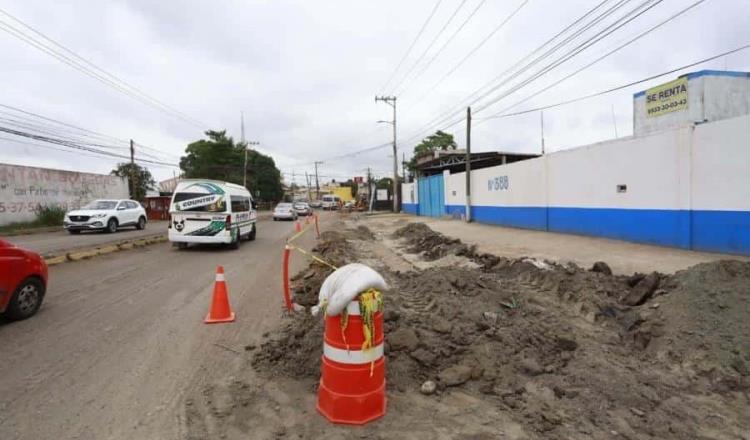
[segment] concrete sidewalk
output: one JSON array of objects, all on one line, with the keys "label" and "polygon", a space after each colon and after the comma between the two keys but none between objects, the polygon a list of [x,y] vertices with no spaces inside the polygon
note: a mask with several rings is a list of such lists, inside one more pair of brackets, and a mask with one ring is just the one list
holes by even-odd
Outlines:
[{"label": "concrete sidewalk", "polygon": [[382,216],[372,219],[373,223],[386,221],[394,223],[400,221],[423,222],[436,231],[448,236],[458,238],[466,243],[476,245],[479,251],[507,257],[515,257],[528,256],[562,262],[572,261],[582,267],[589,268],[597,261],[605,261],[616,274],[657,271],[665,273],[673,273],[700,263],[725,259],[750,260],[746,257],[725,254],[698,252],[673,248],[640,244],[608,239],[512,228],[474,223],[468,224],[459,220],[415,216],[400,214],[386,217]]}]

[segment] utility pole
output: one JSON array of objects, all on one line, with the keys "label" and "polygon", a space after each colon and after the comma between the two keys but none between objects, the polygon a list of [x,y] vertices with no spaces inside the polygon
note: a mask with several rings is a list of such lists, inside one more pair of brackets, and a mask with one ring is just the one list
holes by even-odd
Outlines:
[{"label": "utility pole", "polygon": [[248,158],[248,151],[249,145],[258,145],[261,143],[256,141],[250,142],[246,144],[244,140],[244,121],[242,127],[242,142],[245,146],[244,153],[245,153],[244,157],[243,180],[243,186],[247,189],[247,178]]},{"label": "utility pole", "polygon": [[316,200],[320,200],[320,190],[318,174],[318,164],[322,164],[324,162],[320,161],[315,161],[314,163],[315,169],[315,173],[316,193]]},{"label": "utility pole", "polygon": [[130,165],[131,163],[130,172],[131,194],[131,198],[135,200],[136,194],[135,168],[134,157],[134,141],[130,138]]},{"label": "utility pole", "polygon": [[615,138],[618,138],[618,135],[617,126],[614,108],[614,104],[612,104],[611,107],[612,119],[614,128]]},{"label": "utility pole", "polygon": [[311,200],[311,190],[310,185],[311,187],[310,180],[309,176],[306,170],[305,173],[307,192],[307,199],[309,203]]},{"label": "utility pole", "polygon": [[544,126],[543,109],[540,113],[541,125],[541,154],[544,155],[545,153],[544,129]]},{"label": "utility pole", "polygon": [[245,141],[245,136],[244,117],[244,113],[245,112],[241,111],[241,142],[244,143]]},{"label": "utility pole", "polygon": [[465,218],[467,223],[471,222],[471,204],[472,206],[471,197],[471,127],[472,121],[471,108],[467,106],[466,131],[466,156],[465,160],[466,164],[466,194],[465,207],[466,213]]},{"label": "utility pole", "polygon": [[393,110],[393,118],[391,123],[393,127],[393,211],[398,212],[399,201],[398,188],[398,178],[397,143],[397,128],[396,105],[397,98],[394,96],[380,96],[382,97],[375,96],[375,102],[382,101],[391,106]]},{"label": "utility pole", "polygon": [[402,174],[404,182],[406,182],[407,178],[406,179],[405,162],[405,154],[406,153],[402,152]]}]

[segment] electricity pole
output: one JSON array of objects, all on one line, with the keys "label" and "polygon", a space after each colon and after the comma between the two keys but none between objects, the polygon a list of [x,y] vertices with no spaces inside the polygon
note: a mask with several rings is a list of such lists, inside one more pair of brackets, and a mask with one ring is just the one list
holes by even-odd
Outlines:
[{"label": "electricity pole", "polygon": [[320,161],[315,161],[314,163],[315,169],[315,173],[316,193],[316,200],[320,200],[320,190],[318,174],[318,164],[322,164],[324,162]]},{"label": "electricity pole", "polygon": [[135,170],[134,155],[134,141],[130,138],[130,162],[131,166],[130,168],[131,198],[135,200],[136,194]]},{"label": "electricity pole", "polygon": [[472,124],[471,108],[467,106],[467,115],[466,138],[466,207],[465,205],[466,213],[465,219],[467,223],[471,221],[471,204],[472,206],[471,197],[471,122]]},{"label": "electricity pole", "polygon": [[310,185],[311,187],[310,179],[308,174],[306,170],[305,173],[306,182],[307,190],[307,199],[309,203],[311,200],[311,190]]},{"label": "electricity pole", "polygon": [[259,145],[261,142],[253,141],[246,144],[244,140],[244,124],[243,122],[242,134],[242,138],[243,136],[242,142],[245,146],[244,153],[244,165],[243,172],[244,170],[243,179],[243,186],[247,189],[247,179],[248,157],[248,147],[251,145]]},{"label": "electricity pole", "polygon": [[404,182],[406,182],[406,178],[405,163],[405,154],[406,153],[402,152],[402,174]]},{"label": "electricity pole", "polygon": [[544,126],[543,109],[540,113],[541,133],[541,152],[543,156],[545,153],[544,129]]},{"label": "electricity pole", "polygon": [[396,106],[396,102],[397,98],[394,96],[380,96],[382,97],[375,96],[375,102],[382,101],[391,106],[393,110],[393,118],[391,124],[393,127],[393,211],[398,212],[399,201],[398,190],[398,171],[397,148],[397,129]]}]

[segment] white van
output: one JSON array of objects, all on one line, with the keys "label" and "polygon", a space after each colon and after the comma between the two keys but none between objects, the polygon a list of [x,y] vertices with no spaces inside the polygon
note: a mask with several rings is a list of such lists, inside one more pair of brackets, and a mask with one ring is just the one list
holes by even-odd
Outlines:
[{"label": "white van", "polygon": [[256,238],[257,222],[256,205],[250,193],[245,187],[231,183],[204,179],[187,179],[179,182],[175,189],[170,206],[169,240],[179,248],[185,248],[190,243],[227,243],[234,249],[238,248],[241,239],[245,238],[252,241]]},{"label": "white van", "polygon": [[341,199],[339,196],[327,194],[322,196],[322,202],[321,207],[325,210],[336,210],[340,208]]}]

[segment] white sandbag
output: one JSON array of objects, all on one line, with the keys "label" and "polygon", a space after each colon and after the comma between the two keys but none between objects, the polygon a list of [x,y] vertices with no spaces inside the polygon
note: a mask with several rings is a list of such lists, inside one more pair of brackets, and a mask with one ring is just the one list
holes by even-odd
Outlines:
[{"label": "white sandbag", "polygon": [[311,310],[314,315],[318,312],[324,303],[327,303],[326,314],[333,316],[340,314],[345,307],[360,294],[372,288],[381,291],[385,290],[388,288],[386,283],[382,276],[371,268],[365,265],[358,263],[353,263],[344,266],[336,270],[326,278],[321,287],[319,294],[319,303]]}]

